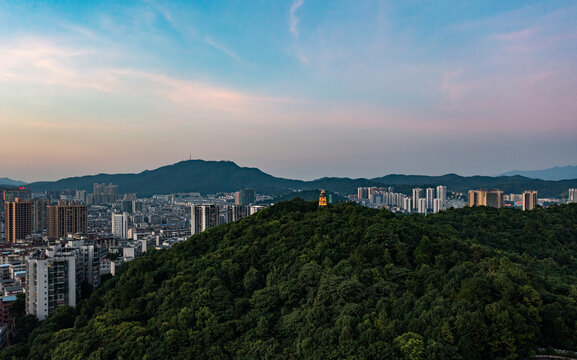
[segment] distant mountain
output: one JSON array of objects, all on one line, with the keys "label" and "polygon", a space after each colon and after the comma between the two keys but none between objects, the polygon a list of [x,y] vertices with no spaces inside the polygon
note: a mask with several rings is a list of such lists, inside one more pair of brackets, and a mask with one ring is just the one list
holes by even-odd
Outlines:
[{"label": "distant mountain", "polygon": [[37,192],[51,190],[75,189],[92,191],[94,183],[112,183],[118,185],[120,193],[135,193],[142,198],[156,194],[164,194],[184,192],[199,192],[203,194],[235,191],[246,187],[254,189],[261,193],[275,196],[290,195],[295,191],[317,190],[322,188],[329,192],[337,193],[342,196],[356,193],[357,187],[393,186],[397,192],[410,193],[413,187],[433,187],[439,185],[446,185],[450,191],[465,192],[470,189],[485,188],[496,188],[508,193],[519,193],[525,190],[538,190],[540,196],[563,196],[569,188],[577,187],[577,180],[547,181],[518,176],[501,176],[497,177],[481,176],[465,177],[454,174],[439,176],[407,175],[391,175],[370,179],[358,179],[327,177],[311,181],[306,181],[280,178],[267,174],[256,168],[241,167],[231,161],[216,161],[188,160],[135,174],[104,174],[67,178],[52,182],[38,182],[27,185],[31,189]]},{"label": "distant mountain", "polygon": [[25,185],[28,183],[21,181],[14,180],[7,178],[0,178],[0,185],[15,186],[20,186]]},{"label": "distant mountain", "polygon": [[263,193],[281,194],[292,188],[300,188],[303,182],[296,180],[291,180],[273,177],[255,168],[240,167],[231,161],[217,161],[187,160],[153,170],[147,170],[137,174],[102,174],[62,179],[54,182],[36,182],[28,186],[35,191],[40,191],[66,189],[78,189],[92,191],[94,183],[112,183],[118,185],[120,193],[135,193],[139,196],[149,196],[155,194],[163,194],[185,192],[199,192],[203,194],[221,192],[232,192],[247,187],[255,189]]},{"label": "distant mountain", "polygon": [[500,175],[508,176],[519,175],[531,178],[539,179],[544,180],[558,180],[573,179],[577,179],[577,166],[565,166],[561,167],[557,166],[555,167],[541,170],[527,171],[516,170],[510,171]]},{"label": "distant mountain", "polygon": [[203,194],[223,192],[232,192],[246,187],[254,189],[260,193],[278,196],[291,193],[295,190],[317,190],[321,188],[345,195],[356,192],[357,187],[366,186],[380,186],[381,184],[365,179],[333,178],[324,178],[312,181],[306,181],[278,178],[263,172],[257,168],[240,167],[233,162],[224,161],[187,160],[153,170],[147,170],[137,174],[102,174],[67,178],[51,182],[41,182],[31,183],[28,187],[35,191],[74,189],[92,191],[94,183],[112,183],[118,185],[120,193],[135,193],[139,196],[150,196],[154,194],[163,194],[183,192],[199,192]]}]

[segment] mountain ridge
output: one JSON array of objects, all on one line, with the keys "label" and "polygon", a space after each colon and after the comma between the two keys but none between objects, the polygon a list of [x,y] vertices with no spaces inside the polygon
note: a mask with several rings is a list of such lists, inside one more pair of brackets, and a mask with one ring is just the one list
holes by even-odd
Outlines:
[{"label": "mountain ridge", "polygon": [[5,177],[1,178],[0,179],[0,186],[4,185],[5,186],[20,186],[27,185],[28,183],[18,180],[13,180],[9,178]]},{"label": "mountain ridge", "polygon": [[499,175],[506,176],[519,175],[527,177],[532,178],[543,180],[551,180],[555,181],[560,180],[568,180],[577,178],[577,166],[568,165],[566,166],[557,166],[550,168],[539,170],[516,170],[508,171]]},{"label": "mountain ridge", "polygon": [[154,194],[165,194],[183,192],[199,192],[205,194],[212,194],[222,192],[233,192],[246,187],[252,188],[261,193],[279,196],[297,190],[316,190],[322,188],[343,196],[356,193],[357,187],[375,187],[392,186],[399,192],[410,193],[412,187],[433,187],[439,185],[445,185],[452,191],[463,193],[476,188],[498,188],[507,193],[519,193],[525,190],[538,190],[541,196],[563,197],[569,188],[577,187],[577,179],[571,180],[551,181],[527,178],[519,175],[494,177],[486,176],[476,176],[466,177],[451,173],[439,176],[392,174],[374,178],[325,177],[309,181],[276,177],[254,167],[242,167],[231,161],[206,161],[197,159],[183,161],[153,169],[131,174],[100,174],[66,178],[51,182],[47,181],[31,183],[27,186],[34,191],[75,189],[91,191],[94,183],[113,183],[118,185],[120,193],[135,193],[139,196],[150,196]]}]

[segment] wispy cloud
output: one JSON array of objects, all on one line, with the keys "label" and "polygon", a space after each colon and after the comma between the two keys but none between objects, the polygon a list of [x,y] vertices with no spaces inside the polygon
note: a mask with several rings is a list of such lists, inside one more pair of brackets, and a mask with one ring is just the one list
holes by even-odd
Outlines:
[{"label": "wispy cloud", "polygon": [[111,90],[106,83],[106,77],[101,77],[102,73],[96,74],[84,71],[76,65],[82,59],[93,57],[97,52],[87,49],[75,49],[56,46],[41,39],[28,38],[20,40],[13,44],[0,44],[0,51],[3,55],[0,59],[0,81],[16,81],[28,83],[37,83],[77,88],[90,88],[109,93]]},{"label": "wispy cloud", "polygon": [[159,13],[160,13],[165,20],[169,23],[174,24],[175,22],[174,18],[171,13],[168,9],[162,6],[155,1],[151,0],[145,0],[144,2],[148,4],[152,7]]},{"label": "wispy cloud", "polygon": [[298,27],[299,19],[296,15],[296,13],[301,6],[303,5],[304,1],[305,0],[295,0],[291,6],[290,11],[290,30],[292,34],[296,37],[300,36],[299,35],[299,32]]},{"label": "wispy cloud", "polygon": [[532,29],[523,29],[523,30],[505,33],[500,34],[496,35],[495,36],[496,39],[504,41],[514,41],[520,39],[525,38],[533,33],[535,31]]},{"label": "wispy cloud", "polygon": [[[121,94],[128,97],[139,96],[146,94],[161,100],[166,100],[186,108],[207,109],[223,112],[245,112],[266,104],[299,103],[304,104],[308,102],[297,99],[269,96],[263,96],[203,82],[173,77],[157,72],[125,67],[103,67],[87,64],[94,55],[101,52],[94,49],[74,49],[52,43],[46,40],[32,39],[23,39],[15,44],[0,44],[0,51],[3,55],[0,59],[0,87],[15,83],[40,84],[52,87],[57,91],[62,88],[71,88],[97,91],[106,93]],[[230,52],[229,56],[236,57],[234,53]],[[213,41],[211,46],[219,46]],[[227,51],[224,47],[220,51]]]},{"label": "wispy cloud", "polygon": [[223,45],[215,41],[210,37],[209,38],[208,36],[204,38],[204,42],[213,48],[220,52],[237,61],[238,62],[246,64],[246,61],[235,52]]},{"label": "wispy cloud", "polygon": [[301,63],[301,64],[305,65],[309,65],[309,60],[307,56],[306,56],[302,50],[297,50],[297,55],[298,59]]}]

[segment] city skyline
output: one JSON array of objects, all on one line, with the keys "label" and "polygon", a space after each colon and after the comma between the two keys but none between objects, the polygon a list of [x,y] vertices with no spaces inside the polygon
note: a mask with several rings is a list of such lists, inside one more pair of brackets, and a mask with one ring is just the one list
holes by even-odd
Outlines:
[{"label": "city skyline", "polygon": [[268,3],[201,2],[196,4],[174,1],[161,4],[153,1],[71,3],[58,1],[47,4],[28,2],[0,4],[0,27],[4,35],[0,42],[0,124],[6,134],[0,144],[3,157],[0,175],[23,181],[51,180],[98,173],[139,172],[191,158],[234,161],[241,166],[256,167],[274,176],[309,180],[325,176],[374,177],[392,173],[423,174],[493,175],[513,169],[537,169],[572,164],[577,154],[577,66],[577,5],[569,1],[537,2],[393,4],[374,1],[359,3],[336,1],[329,7],[307,0]]}]

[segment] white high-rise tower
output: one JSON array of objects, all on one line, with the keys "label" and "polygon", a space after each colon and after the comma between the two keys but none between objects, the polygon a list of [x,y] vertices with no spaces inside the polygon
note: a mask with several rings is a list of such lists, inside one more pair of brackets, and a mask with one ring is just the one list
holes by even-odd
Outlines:
[{"label": "white high-rise tower", "polygon": [[439,199],[444,203],[446,202],[447,198],[447,187],[442,185],[438,185],[440,186],[437,186],[437,199]]},{"label": "white high-rise tower", "polygon": [[120,213],[112,214],[112,235],[123,239],[127,239],[128,235],[128,213],[125,212],[121,214]]},{"label": "white high-rise tower", "polygon": [[577,188],[572,188],[574,189],[569,189],[568,194],[569,195],[568,199],[568,203],[577,203]]},{"label": "white high-rise tower", "polygon": [[416,209],[417,211],[419,204],[419,200],[422,196],[422,194],[423,190],[420,188],[414,188],[412,191],[413,196],[412,197],[412,205],[415,211]]},{"label": "white high-rise tower", "polygon": [[433,188],[427,188],[426,191],[426,205],[427,209],[433,209],[435,196],[435,189]]}]

